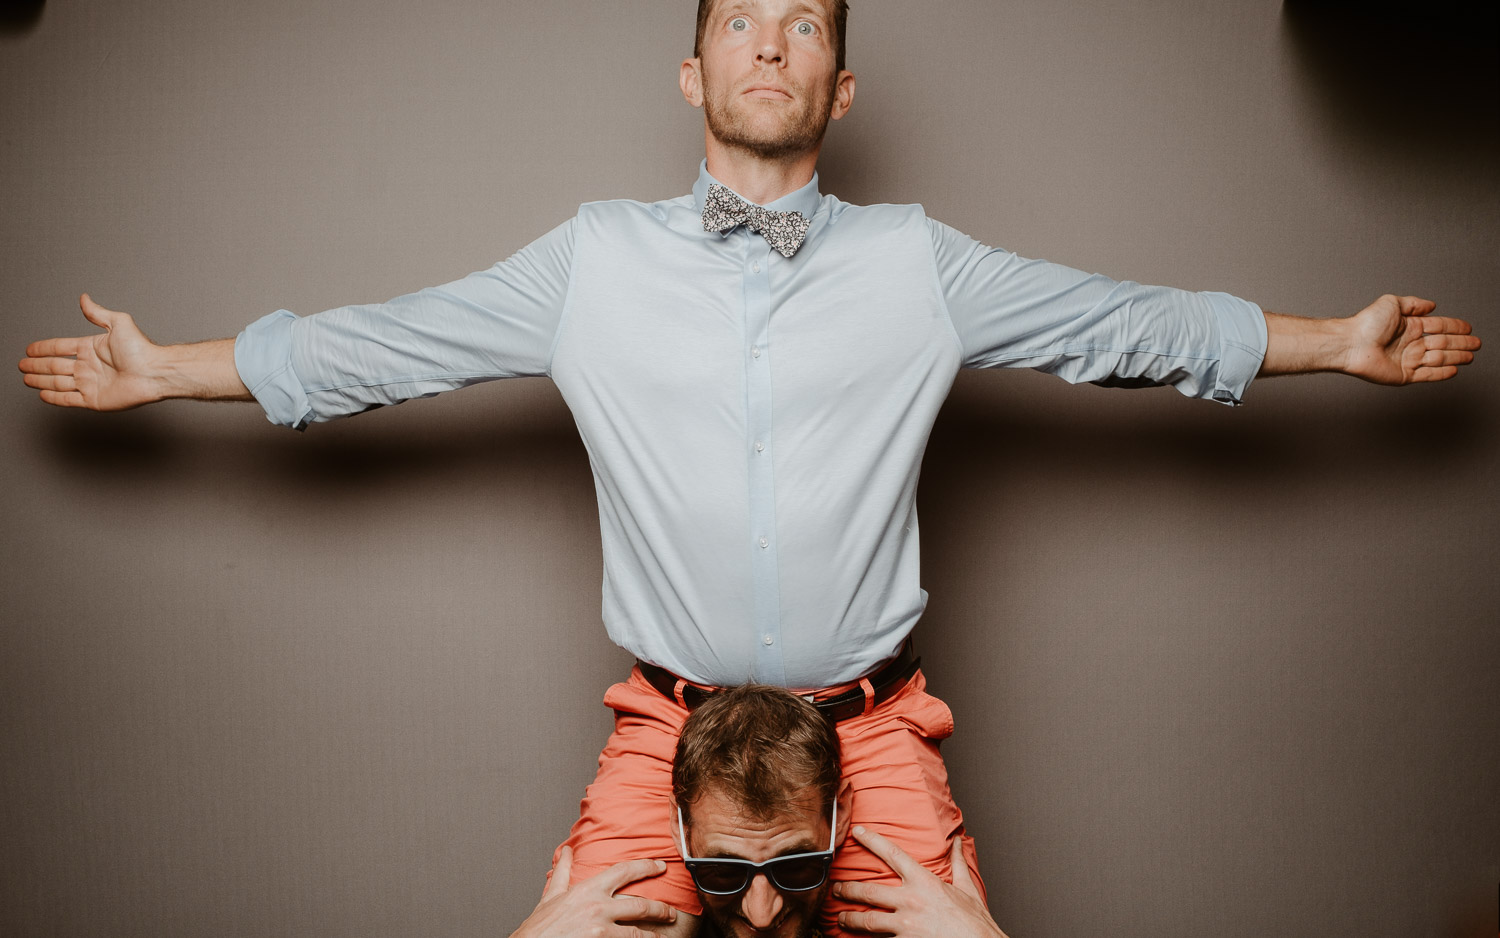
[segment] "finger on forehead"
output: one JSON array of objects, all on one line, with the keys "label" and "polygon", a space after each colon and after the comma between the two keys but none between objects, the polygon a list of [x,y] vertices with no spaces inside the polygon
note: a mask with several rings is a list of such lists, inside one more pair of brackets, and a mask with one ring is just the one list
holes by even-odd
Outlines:
[{"label": "finger on forehead", "polygon": [[888,864],[892,870],[902,877],[904,881],[928,872],[897,845],[879,833],[862,826],[856,826],[852,832],[858,841]]},{"label": "finger on forehead", "polygon": [[72,356],[77,354],[79,349],[91,339],[84,337],[69,337],[40,340],[29,344],[26,350],[28,356],[35,358],[54,356]]}]

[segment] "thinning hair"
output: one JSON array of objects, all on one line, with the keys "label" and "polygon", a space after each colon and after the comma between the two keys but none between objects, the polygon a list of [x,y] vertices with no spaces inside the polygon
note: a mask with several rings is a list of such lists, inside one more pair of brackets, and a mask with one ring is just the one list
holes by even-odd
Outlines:
[{"label": "thinning hair", "polygon": [[[819,0],[825,5],[833,25],[836,60],[836,72],[845,70],[846,54],[846,35],[849,6],[847,0]],[[703,42],[709,20],[719,0],[699,0],[697,15],[695,40],[692,57],[701,58]]]},{"label": "thinning hair", "polygon": [[779,687],[746,683],[714,695],[690,714],[678,739],[672,772],[674,800],[685,809],[710,790],[729,798],[753,816],[764,819],[815,800],[818,811],[830,810],[841,779],[839,742],[835,725],[808,701]]}]

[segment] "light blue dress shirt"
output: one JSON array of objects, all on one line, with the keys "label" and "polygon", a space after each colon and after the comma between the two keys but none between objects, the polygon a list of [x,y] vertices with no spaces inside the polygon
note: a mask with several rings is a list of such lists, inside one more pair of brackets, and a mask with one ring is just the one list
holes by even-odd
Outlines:
[{"label": "light blue dress shirt", "polygon": [[983,246],[908,205],[854,206],[818,192],[818,179],[765,207],[810,217],[807,241],[789,260],[743,228],[706,234],[699,211],[711,178],[704,167],[691,195],[651,204],[623,200],[582,205],[576,217],[486,271],[381,304],[339,308],[304,318],[279,310],[250,325],[235,342],[237,370],[273,423],[296,427],[504,376],[550,376],[572,411],[590,458],[599,504],[603,553],[603,619],[612,640],[637,656],[699,683],[723,686],[749,679],[796,688],[825,687],[859,678],[896,652],[923,612],[915,497],[919,465],[934,419],[960,367],[1031,367],[1077,382],[1170,384],[1189,395],[1237,404],[1265,354],[1266,326],[1259,307],[1223,293],[1196,293],[1122,282]]}]

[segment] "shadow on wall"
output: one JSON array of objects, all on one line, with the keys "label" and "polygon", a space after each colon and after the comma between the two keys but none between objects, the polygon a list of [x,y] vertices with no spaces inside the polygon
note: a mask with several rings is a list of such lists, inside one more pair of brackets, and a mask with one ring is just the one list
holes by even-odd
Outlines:
[{"label": "shadow on wall", "polygon": [[410,427],[346,422],[320,425],[307,435],[258,428],[256,432],[237,436],[203,435],[163,414],[147,410],[118,414],[48,411],[38,415],[35,433],[56,469],[97,487],[178,486],[203,478],[255,480],[298,500],[351,503],[380,498],[389,488],[438,487],[488,475],[539,474],[560,486],[583,487],[589,492],[586,453],[571,424],[553,423],[515,428],[490,424],[442,425],[416,432]]},{"label": "shadow on wall", "polygon": [[[946,489],[971,470],[988,474],[1019,447],[1029,451],[1027,472],[1048,476],[1065,471],[1100,472],[1098,453],[1109,452],[1108,474],[1159,471],[1164,463],[1191,473],[1228,480],[1258,479],[1290,461],[1333,468],[1345,478],[1423,464],[1437,451],[1453,462],[1484,457],[1494,433],[1485,402],[1474,387],[1443,388],[1440,407],[1418,392],[1366,411],[1238,416],[1227,422],[1216,409],[1181,408],[1168,419],[1150,419],[1148,396],[1168,397],[1174,391],[1145,392],[1127,412],[1096,406],[1093,412],[1038,412],[1001,382],[967,382],[955,389],[935,427],[923,469],[924,493]],[[135,411],[125,414],[38,412],[32,437],[59,470],[98,485],[179,484],[208,475],[256,480],[319,501],[355,502],[394,487],[442,488],[472,478],[533,474],[592,496],[585,451],[572,423],[561,420],[523,426],[427,421],[421,426],[342,421],[320,425],[307,435],[259,430],[245,435],[203,436],[161,412]]]},{"label": "shadow on wall", "polygon": [[0,34],[12,34],[28,32],[40,22],[45,0],[0,0]]},{"label": "shadow on wall", "polygon": [[[1434,404],[1431,396],[1410,392],[1377,408],[1234,414],[1198,406],[1200,402],[1164,400],[1172,391],[1132,392],[1135,399],[1126,411],[1096,406],[1097,413],[1059,415],[1035,408],[1007,405],[997,390],[972,384],[955,389],[934,429],[923,470],[924,503],[939,502],[965,490],[961,476],[976,472],[992,478],[995,466],[1013,464],[1018,453],[1025,452],[1025,472],[1046,479],[1069,473],[1098,480],[1134,475],[1149,477],[1171,470],[1228,484],[1267,488],[1290,464],[1347,480],[1384,477],[1393,471],[1420,472],[1436,453],[1455,466],[1489,458],[1493,427],[1485,397],[1474,387],[1444,388],[1441,404]],[[1150,412],[1152,395],[1161,403],[1177,404],[1168,417]]]},{"label": "shadow on wall", "polygon": [[1393,155],[1448,166],[1492,162],[1500,146],[1500,4],[1470,0],[1370,0],[1358,4],[1328,0],[1285,0],[1282,9],[1282,25],[1299,62],[1322,98],[1328,121],[1374,154]]}]

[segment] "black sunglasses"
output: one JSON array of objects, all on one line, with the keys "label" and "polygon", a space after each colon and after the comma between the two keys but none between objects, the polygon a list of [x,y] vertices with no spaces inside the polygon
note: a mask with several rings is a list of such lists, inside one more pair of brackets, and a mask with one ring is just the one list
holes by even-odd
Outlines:
[{"label": "black sunglasses", "polygon": [[826,880],[835,851],[837,805],[836,798],[832,811],[829,849],[822,851],[794,854],[757,862],[735,858],[693,858],[688,851],[680,805],[677,810],[682,852],[684,862],[697,888],[705,894],[720,896],[736,895],[748,888],[756,875],[764,873],[777,889],[786,892],[805,892],[822,886]]}]

